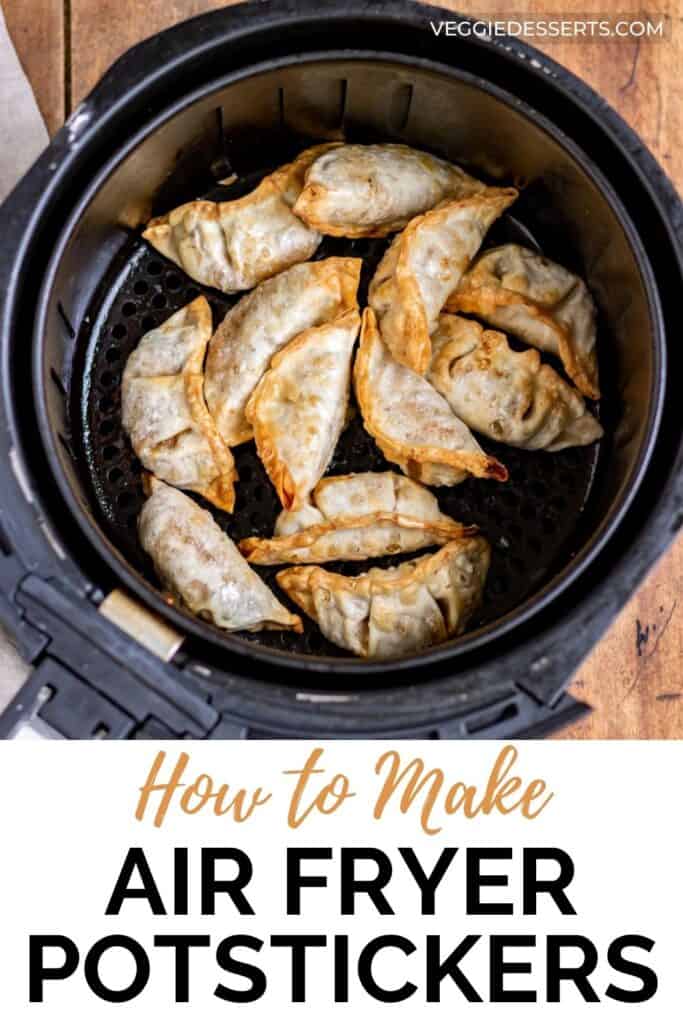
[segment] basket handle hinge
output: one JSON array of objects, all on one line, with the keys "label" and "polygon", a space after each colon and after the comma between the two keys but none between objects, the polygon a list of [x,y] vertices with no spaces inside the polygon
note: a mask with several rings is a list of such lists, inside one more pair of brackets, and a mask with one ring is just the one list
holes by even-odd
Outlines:
[{"label": "basket handle hinge", "polygon": [[27,641],[19,642],[35,669],[0,717],[0,737],[80,738],[203,738],[214,729],[219,716],[205,697],[196,693],[185,683],[180,667],[171,662],[185,638],[120,591],[114,591],[96,605],[88,596],[77,594],[59,580],[46,580],[30,572],[18,581],[12,604],[14,621],[10,621],[0,606],[0,616],[16,636],[35,634],[36,641],[29,653]]},{"label": "basket handle hinge", "polygon": [[165,662],[170,662],[177,653],[185,640],[185,636],[168,626],[163,620],[120,589],[114,589],[100,603],[98,607],[99,613],[116,625],[144,647]]}]

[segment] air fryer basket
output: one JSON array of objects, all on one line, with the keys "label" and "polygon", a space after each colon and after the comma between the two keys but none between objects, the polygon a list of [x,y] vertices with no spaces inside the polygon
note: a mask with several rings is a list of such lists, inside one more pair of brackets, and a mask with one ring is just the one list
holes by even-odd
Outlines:
[{"label": "air fryer basket", "polygon": [[[225,177],[226,165],[253,184],[261,169],[290,158],[307,143],[296,130],[304,125],[314,137],[329,132],[351,138],[399,139],[484,168],[500,169],[507,179],[529,182],[517,207],[496,230],[502,238],[520,235],[586,277],[602,308],[600,351],[604,355],[606,450],[595,474],[596,447],[572,449],[559,454],[498,451],[512,471],[509,485],[477,480],[442,492],[443,509],[461,520],[479,524],[494,544],[493,568],[481,631],[424,654],[430,659],[453,652],[481,637],[504,616],[512,629],[522,603],[563,584],[557,579],[575,560],[588,557],[602,530],[616,518],[642,463],[658,396],[658,345],[649,314],[649,269],[626,215],[608,186],[587,172],[588,160],[577,149],[559,145],[551,128],[535,125],[533,115],[456,73],[446,74],[386,61],[329,57],[252,72],[203,94],[145,138],[102,184],[95,180],[65,232],[66,242],[56,248],[37,326],[36,396],[48,447],[57,452],[56,479],[68,482],[67,501],[75,494],[93,529],[104,529],[124,573],[135,572],[135,586],[141,596],[155,580],[137,544],[135,522],[142,498],[140,473],[119,424],[121,363],[142,335],[197,293],[191,282],[141,241],[131,216],[132,238],[122,232],[120,202],[125,195],[127,209],[156,213],[193,197],[181,173],[198,151],[206,153],[219,176]],[[308,624],[302,640],[287,631],[231,636],[181,612],[183,629],[234,651],[297,653],[324,660],[326,670],[342,658],[347,672],[382,671],[380,663],[364,664],[323,643],[317,628]],[[241,480],[237,515],[219,517],[235,539],[258,532],[271,534],[278,503],[251,445],[237,452]],[[345,472],[385,466],[357,418],[344,435],[333,471]],[[318,255],[353,254],[367,258],[360,302],[384,244],[331,239],[322,243]],[[58,304],[70,308],[69,292],[94,295],[75,338],[65,331]],[[180,168],[164,176],[170,157],[159,136],[170,134],[186,153]],[[93,262],[98,250],[114,248],[117,235],[122,246],[103,278]],[[217,323],[232,302],[210,293]],[[488,144],[480,126],[501,125]],[[64,364],[72,369],[65,385],[72,407],[55,380],[65,381]],[[220,149],[215,141],[215,125],[220,125]]]},{"label": "air fryer basket", "polygon": [[[19,344],[17,320],[7,324],[6,405],[14,435],[13,460],[62,570],[41,575],[83,594],[89,622],[107,592],[119,587],[184,637],[182,650],[154,668],[164,697],[166,681],[184,688],[183,703],[202,701],[228,730],[251,726],[253,733],[519,734],[553,712],[569,674],[671,533],[671,523],[643,531],[647,513],[677,518],[675,497],[666,499],[666,475],[674,464],[680,419],[666,403],[667,334],[665,324],[680,285],[679,241],[670,234],[677,201],[661,177],[657,196],[642,169],[650,161],[615,115],[563,70],[560,82],[528,65],[526,47],[503,56],[493,43],[430,40],[427,9],[396,3],[351,8],[326,4],[340,31],[324,30],[312,6],[252,5],[195,20],[144,45],[163,58],[155,75],[140,48],[122,61],[72,119],[54,165],[63,191],[14,240],[42,269],[30,283],[35,299],[32,346]],[[140,336],[198,293],[197,286],[139,239],[145,219],[200,194],[220,198],[241,193],[312,140],[343,137],[353,141],[402,141],[453,159],[490,181],[523,183],[521,198],[484,244],[512,240],[528,244],[587,278],[599,308],[602,445],[555,454],[520,452],[483,442],[510,467],[508,485],[476,480],[438,494],[444,512],[479,525],[494,545],[492,569],[481,614],[466,636],[407,659],[364,663],[336,649],[310,624],[301,639],[289,634],[228,635],[165,603],[136,538],[135,521],[141,500],[139,468],[120,427],[120,371]],[[216,518],[235,538],[272,531],[278,504],[251,444],[236,451],[240,478],[236,515]],[[344,434],[330,473],[387,468],[357,415]],[[355,254],[365,259],[361,299],[384,242],[325,240],[316,256]],[[75,673],[118,710],[125,701],[88,669]],[[134,675],[136,640],[119,635],[117,665]],[[216,322],[234,300],[205,288]],[[576,112],[590,103],[601,117],[586,133]],[[287,17],[292,53],[271,33]],[[56,687],[49,685],[40,714],[48,721]],[[625,209],[637,180],[643,199]],[[239,176],[235,186],[217,184],[233,171]],[[659,211],[645,219],[645,198]],[[632,152],[613,136],[626,132]],[[153,712],[131,720],[158,722]],[[210,731],[194,722],[186,732]],[[415,20],[423,22],[417,46]],[[135,732],[124,722],[117,734]]]}]

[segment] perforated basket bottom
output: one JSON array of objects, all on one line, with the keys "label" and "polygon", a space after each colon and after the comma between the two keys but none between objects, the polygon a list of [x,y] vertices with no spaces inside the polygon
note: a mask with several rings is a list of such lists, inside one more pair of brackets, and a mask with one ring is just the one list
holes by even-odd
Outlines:
[{"label": "perforated basket bottom", "polygon": [[[81,419],[82,461],[99,519],[109,537],[133,567],[158,587],[152,564],[138,543],[136,521],[143,502],[140,466],[123,431],[120,418],[121,376],[127,357],[146,333],[202,292],[209,300],[216,325],[236,299],[200,287],[134,236],[100,289],[90,320],[91,327],[83,341],[86,372],[78,377],[82,386],[75,398]],[[510,476],[508,483],[471,479],[456,487],[435,489],[442,510],[459,521],[477,524],[492,546],[492,559],[483,604],[470,629],[494,622],[520,605],[568,563],[584,539],[583,517],[599,455],[599,445],[570,449],[554,454],[520,451],[482,439],[483,447],[507,465]],[[216,521],[236,541],[251,535],[271,536],[280,505],[252,442],[234,450],[239,479],[235,512],[231,516],[210,507]],[[331,475],[392,468],[364,429],[358,412],[342,436],[327,473]],[[298,654],[349,656],[324,638],[314,623],[306,619],[303,635],[274,631],[241,634],[250,642]],[[314,258],[348,254],[365,258],[359,301],[364,304],[369,280],[386,245],[386,241],[325,239]],[[486,245],[510,241],[530,242],[529,232],[509,216],[497,224]],[[328,563],[327,568],[353,575],[368,569],[371,563]],[[256,569],[285,603],[289,604],[273,579],[280,566]],[[389,566],[413,555],[376,560],[371,564]]]}]

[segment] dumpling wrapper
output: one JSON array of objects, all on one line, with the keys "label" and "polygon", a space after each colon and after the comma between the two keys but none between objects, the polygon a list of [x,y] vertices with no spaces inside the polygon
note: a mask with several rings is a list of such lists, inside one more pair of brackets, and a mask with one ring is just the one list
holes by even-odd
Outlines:
[{"label": "dumpling wrapper", "polygon": [[253,428],[257,451],[285,509],[294,509],[308,503],[309,496],[328,466],[346,419],[350,388],[352,350],[361,324],[357,311],[350,311],[334,321],[304,331],[274,356],[270,367],[255,389],[246,407],[246,416]]},{"label": "dumpling wrapper", "polygon": [[512,351],[504,334],[484,329],[479,323],[456,316],[443,315],[433,339],[434,353],[428,379],[448,402],[453,410],[470,428],[496,440],[519,448],[557,451],[572,446],[592,444],[604,433],[597,420],[586,408],[584,398],[550,367],[542,363],[538,352],[531,349],[520,352]]},{"label": "dumpling wrapper", "polygon": [[308,526],[297,530],[297,512],[282,512],[276,524],[276,534],[272,539],[253,537],[240,541],[239,548],[251,563],[272,565],[282,563],[309,564],[334,560],[353,561],[415,551],[425,547],[444,544],[455,538],[476,534],[477,528],[463,525],[440,512],[437,500],[430,491],[406,477],[392,472],[375,473],[367,472],[322,479],[313,491]]},{"label": "dumpling wrapper", "polygon": [[303,151],[296,160],[278,169],[263,179],[256,189],[242,198],[226,202],[199,200],[185,204],[151,221],[142,236],[163,255],[178,265],[194,280],[228,293],[250,289],[262,281],[312,256],[321,240],[321,235],[298,218],[291,210],[303,187],[305,173],[317,157],[329,149],[331,145],[322,145]]},{"label": "dumpling wrapper", "polygon": [[174,314],[159,327],[145,334],[127,360],[122,381],[122,422],[136,454],[146,469],[170,484],[197,492],[221,509],[233,511],[237,476],[232,454],[218,432],[204,400],[202,370],[205,352],[212,332],[212,320],[210,308],[205,298],[200,297]]},{"label": "dumpling wrapper", "polygon": [[[441,521],[452,523],[451,519],[440,512],[437,499],[427,488],[401,474],[392,471],[374,472],[369,471],[322,478],[314,489],[310,506],[311,522],[321,523],[353,515],[369,515],[380,512],[398,513],[416,519],[432,522]],[[275,528],[276,537],[300,530],[298,522],[299,512],[284,511],[278,517]]]},{"label": "dumpling wrapper", "polygon": [[223,629],[231,631],[284,628],[302,632],[303,626],[300,617],[288,611],[246,562],[233,542],[219,527],[209,513],[201,508],[185,494],[151,477],[148,483],[150,494],[141,511],[138,524],[140,542],[152,560],[159,578],[172,594],[178,598],[187,609]]},{"label": "dumpling wrapper", "polygon": [[570,379],[585,396],[595,399],[600,398],[596,344],[596,312],[594,302],[586,285],[579,277],[535,252],[518,245],[511,244],[492,249],[482,254],[464,277],[446,304],[447,311],[475,314],[493,326],[507,331],[531,346],[559,357]]},{"label": "dumpling wrapper", "polygon": [[409,654],[440,643],[462,633],[481,600],[490,561],[490,546],[484,538],[478,536],[453,540],[438,551],[390,569],[373,569],[354,578],[329,572],[318,566],[301,566],[285,569],[277,574],[277,583],[299,607],[317,623],[325,637],[337,645],[365,658],[392,657]]},{"label": "dumpling wrapper", "polygon": [[443,202],[434,209],[412,220],[400,235],[395,238],[379,265],[370,286],[369,303],[377,317],[382,338],[396,360],[418,373],[425,374],[431,361],[431,335],[437,327],[438,318],[448,297],[455,289],[481,245],[490,226],[517,197],[516,189],[488,189],[485,193],[460,200]]},{"label": "dumpling wrapper", "polygon": [[236,303],[228,313],[210,341],[205,369],[205,393],[208,407],[225,442],[232,447],[253,438],[253,430],[245,415],[247,402],[277,352],[303,331],[335,319],[352,310],[357,310],[357,293],[361,264],[360,258],[334,258],[299,264],[266,281]]},{"label": "dumpling wrapper", "polygon": [[402,229],[411,218],[431,208],[446,198],[459,198],[486,191],[486,186],[449,162],[404,145],[388,144],[384,145],[343,145],[317,157],[306,172],[305,185],[294,206],[295,214],[322,234],[352,238],[363,237],[382,237]]},{"label": "dumpling wrapper", "polygon": [[388,460],[399,465],[408,476],[423,483],[439,486],[459,484],[468,474],[505,481],[508,475],[504,466],[482,450],[468,428],[453,412],[448,403],[425,378],[397,362],[381,340],[373,311],[368,307],[363,314],[360,345],[354,368],[354,382],[356,395],[365,426]]}]

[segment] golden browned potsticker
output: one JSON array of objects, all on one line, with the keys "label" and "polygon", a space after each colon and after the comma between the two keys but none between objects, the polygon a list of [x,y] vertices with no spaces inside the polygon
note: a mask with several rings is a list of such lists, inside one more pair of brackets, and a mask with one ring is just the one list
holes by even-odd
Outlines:
[{"label": "golden browned potsticker", "polygon": [[347,577],[316,566],[298,566],[278,572],[277,582],[288,595],[319,627],[325,636],[338,646],[366,658],[390,657],[411,654],[461,634],[480,603],[490,562],[490,546],[484,538],[476,536],[453,540],[438,551],[390,569],[374,569],[355,577]]},{"label": "golden browned potsticker", "polygon": [[334,258],[299,264],[261,284],[238,302],[228,313],[210,341],[205,370],[205,391],[208,407],[225,442],[233,446],[252,439],[254,430],[245,415],[247,403],[275,354],[304,330],[327,323],[357,308],[357,292],[361,263],[358,258]]},{"label": "golden browned potsticker", "polygon": [[470,428],[495,440],[520,448],[556,451],[572,446],[592,444],[604,434],[597,420],[587,409],[583,397],[553,369],[542,362],[537,351],[530,349],[520,352],[511,349],[505,336],[499,332],[486,330],[477,322],[457,316],[443,315],[433,339],[434,351],[428,379],[446,399],[453,410]]},{"label": "golden browned potsticker", "polygon": [[321,240],[321,234],[294,214],[292,209],[302,189],[305,173],[316,158],[330,149],[332,145],[322,145],[304,151],[295,161],[280,168],[264,178],[255,190],[241,198],[226,202],[199,200],[187,203],[150,222],[142,236],[163,255],[177,264],[195,281],[229,293],[250,289],[262,281],[312,256]]},{"label": "golden browned potsticker", "polygon": [[446,306],[448,312],[461,312],[475,314],[493,326],[506,331],[534,347],[557,356],[574,385],[587,397],[597,400],[600,396],[596,344],[596,312],[594,302],[586,285],[578,276],[535,252],[518,245],[506,245],[489,250],[479,257],[450,297]]},{"label": "golden browned potsticker", "polygon": [[283,511],[277,521],[275,535],[271,538],[250,537],[239,543],[240,549],[250,562],[257,564],[311,564],[336,560],[354,561],[416,551],[422,548],[444,544],[455,538],[476,533],[476,527],[465,526],[440,511],[436,497],[423,486],[398,473],[388,472],[370,472],[323,478],[314,490],[309,506],[293,511]]},{"label": "golden browned potsticker", "polygon": [[421,374],[427,371],[431,357],[431,336],[436,328],[439,316],[448,297],[454,290],[480,246],[489,227],[518,196],[515,189],[488,189],[485,193],[454,201],[447,201],[411,221],[386,252],[370,284],[369,303],[376,314],[382,339],[398,362]]},{"label": "golden browned potsticker", "polygon": [[394,360],[380,337],[373,311],[367,307],[363,315],[360,346],[354,369],[354,382],[356,394],[365,426],[388,460],[400,466],[407,475],[423,483],[439,486],[455,485],[469,475],[505,481],[508,475],[504,466],[481,448],[466,425],[453,412],[448,403],[426,379]]},{"label": "golden browned potsticker", "polygon": [[205,298],[199,297],[142,338],[128,359],[122,379],[122,422],[136,454],[145,468],[166,482],[198,493],[221,509],[232,511],[235,498],[234,486],[237,476],[232,455],[219,433],[205,403],[203,391],[203,360],[212,329],[211,311]]},{"label": "golden browned potsticker", "polygon": [[341,145],[318,156],[306,172],[305,185],[294,207],[294,212],[312,227],[324,234],[349,238],[368,237],[382,237],[402,229],[411,218],[430,209],[446,198],[461,198],[486,191],[486,186],[455,165],[428,153],[398,144],[361,145]]},{"label": "golden browned potsticker", "polygon": [[140,514],[138,528],[140,542],[153,561],[155,569],[164,586],[189,610],[224,630],[233,631],[238,630],[287,629],[302,632],[301,619],[286,609],[244,559],[230,538],[222,531],[209,513],[201,508],[185,494],[151,477],[147,486],[150,494]]},{"label": "golden browned potsticker", "polygon": [[246,417],[252,426],[258,453],[285,509],[296,509],[308,503],[311,492],[325,471],[334,451],[346,418],[351,378],[351,355],[360,324],[359,314],[354,309],[333,321],[304,331],[274,356],[269,369],[256,387],[246,407]]}]

